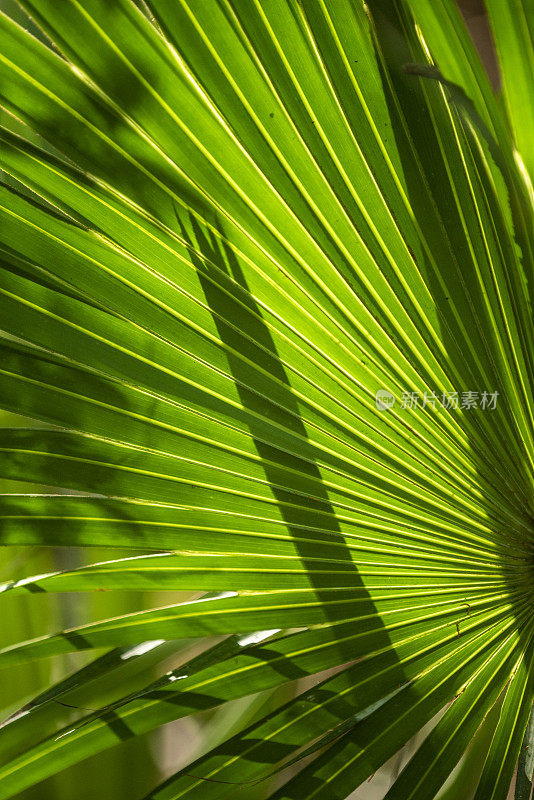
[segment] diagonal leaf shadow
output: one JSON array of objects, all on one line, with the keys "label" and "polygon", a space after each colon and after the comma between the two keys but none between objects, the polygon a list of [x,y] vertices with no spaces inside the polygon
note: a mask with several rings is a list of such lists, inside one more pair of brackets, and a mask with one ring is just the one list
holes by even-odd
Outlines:
[{"label": "diagonal leaf shadow", "polygon": [[[276,406],[276,418],[290,431],[303,439],[308,439],[306,428],[301,418],[298,402],[291,390],[290,379],[278,355],[275,343],[258,305],[250,293],[246,278],[233,251],[212,233],[206,233],[191,214],[188,221],[196,241],[193,241],[185,226],[181,223],[181,234],[191,247],[191,258],[195,266],[221,340],[228,346],[228,362],[240,400],[246,409],[269,416],[269,409],[274,409],[274,403],[261,394],[261,377],[247,366],[243,360],[233,355],[231,351],[243,352],[244,333],[239,329],[239,318],[235,319],[233,328],[222,320],[229,318],[229,299],[217,286],[217,271],[222,272],[247,292],[249,309],[255,314],[255,329],[249,323],[247,333],[259,346],[255,352],[264,354],[264,359],[257,364],[286,387],[284,408]],[[304,567],[310,571],[310,581],[331,622],[346,618],[346,613],[330,608],[331,593],[324,593],[333,580],[328,575],[316,576],[315,569],[323,567],[332,570],[332,562],[321,562],[322,543],[334,541],[337,545],[338,558],[345,570],[350,569],[353,575],[353,586],[364,589],[364,585],[346,542],[324,485],[319,467],[314,462],[292,455],[265,441],[251,419],[249,425],[256,449],[262,460],[265,474]],[[309,528],[309,519],[297,505],[303,503],[301,483],[291,479],[291,473],[284,470],[289,466],[313,481],[313,497],[306,497],[304,502],[309,510],[321,513],[322,525],[328,533],[317,532]],[[366,593],[366,600],[359,605],[358,615],[375,615],[376,611],[370,596]],[[353,657],[351,651],[344,651],[341,656],[347,661]],[[382,647],[389,645],[389,638],[384,630]],[[195,251],[202,253],[203,259],[195,255]]]}]

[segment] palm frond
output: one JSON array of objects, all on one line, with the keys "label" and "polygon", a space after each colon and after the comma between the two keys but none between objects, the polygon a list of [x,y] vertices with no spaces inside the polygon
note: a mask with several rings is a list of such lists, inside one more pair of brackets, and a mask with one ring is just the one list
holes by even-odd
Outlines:
[{"label": "palm frond", "polygon": [[[0,451],[1,477],[40,484],[44,493],[4,496],[1,544],[136,548],[136,554],[4,582],[5,599],[30,592],[183,591],[209,594],[89,622],[2,647],[0,667],[63,653],[96,650],[95,659],[8,718],[0,734],[19,747],[0,765],[0,798],[6,798],[124,739],[256,693],[291,683],[295,695],[259,712],[149,794],[153,800],[240,796],[256,786],[276,800],[346,798],[427,724],[429,732],[387,793],[388,800],[432,800],[444,785],[489,712],[497,709],[475,798],[506,799],[532,708],[532,582],[534,425],[533,216],[529,147],[534,102],[527,84],[534,48],[528,27],[530,0],[520,3],[527,23],[514,18],[511,0],[488,1],[504,78],[506,110],[496,99],[452,0],[163,0],[135,3],[131,0],[24,0],[20,4],[47,37],[40,42],[5,13],[0,18],[0,103],[9,114],[0,133],[0,165],[8,177],[0,188],[1,406],[47,426],[4,428]],[[59,697],[76,705],[76,692],[98,682],[133,656],[181,654],[185,641],[206,638],[204,652],[62,727]]]}]

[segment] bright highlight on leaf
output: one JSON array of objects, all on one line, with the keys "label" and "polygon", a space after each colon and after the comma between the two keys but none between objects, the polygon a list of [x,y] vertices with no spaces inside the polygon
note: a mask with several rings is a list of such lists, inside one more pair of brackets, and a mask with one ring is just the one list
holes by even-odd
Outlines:
[{"label": "bright highlight on leaf", "polygon": [[[494,94],[455,4],[449,0],[19,0],[41,35],[39,40],[7,14],[0,15],[0,169],[1,408],[46,425],[2,428],[1,477],[42,486],[42,493],[3,495],[0,544],[126,548],[82,566],[2,578],[0,602],[14,604],[29,594],[71,592],[186,592],[121,613],[2,643],[0,661],[4,674],[38,658],[96,650],[93,659],[7,715],[0,729],[0,800],[132,737],[268,690],[286,687],[207,746],[201,756],[154,787],[145,799],[270,797],[274,800],[346,799],[419,733],[405,767],[388,781],[387,800],[432,800],[435,796],[506,800],[517,766],[516,797],[529,797],[531,783],[534,533],[534,209],[532,201],[534,10],[531,0],[485,0],[502,71],[503,101]],[[466,787],[447,781],[474,741],[484,751]],[[130,667],[145,677],[110,701],[105,687]]]}]

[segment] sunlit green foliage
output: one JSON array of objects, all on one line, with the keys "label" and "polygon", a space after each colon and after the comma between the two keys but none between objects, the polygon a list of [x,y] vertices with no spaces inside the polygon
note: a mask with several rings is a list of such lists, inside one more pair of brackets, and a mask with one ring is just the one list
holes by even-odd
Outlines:
[{"label": "sunlit green foliage", "polygon": [[[24,630],[15,611],[0,650],[7,720],[0,729],[0,799],[20,796],[40,782],[53,798],[80,796],[75,783],[106,799],[249,798],[343,800],[366,781],[411,741],[411,760],[389,774],[388,800],[506,800],[523,742],[516,797],[530,791],[529,717],[532,706],[534,453],[534,329],[533,84],[534,0],[486,0],[503,76],[503,97],[495,96],[453,0],[24,0],[0,16],[0,168],[1,408],[24,419],[5,423],[0,444],[0,477],[22,490],[2,497],[2,612],[27,608],[32,628]],[[198,719],[204,727],[203,752],[187,750],[187,727],[178,728],[163,783],[145,735],[166,723]],[[92,785],[85,757],[106,766]]]}]

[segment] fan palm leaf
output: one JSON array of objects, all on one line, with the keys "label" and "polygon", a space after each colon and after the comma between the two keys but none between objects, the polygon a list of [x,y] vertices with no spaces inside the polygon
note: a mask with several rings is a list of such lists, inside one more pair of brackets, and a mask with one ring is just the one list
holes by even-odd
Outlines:
[{"label": "fan palm leaf", "polygon": [[[506,799],[532,708],[532,583],[534,326],[531,299],[534,253],[531,153],[533,98],[527,84],[533,51],[530,1],[487,0],[503,71],[506,109],[497,102],[456,8],[449,0],[161,0],[139,4],[128,0],[24,0],[20,4],[49,39],[41,42],[7,15],[1,15],[0,102],[8,113],[1,131],[0,239],[2,314],[0,406],[47,425],[2,430],[1,476],[51,487],[49,493],[4,496],[1,541],[7,545],[134,547],[140,554],[5,583],[4,593],[151,590],[203,592],[190,600],[90,622],[3,647],[0,666],[11,667],[39,657],[113,647],[27,704],[2,727],[0,798],[8,798],[73,763],[165,723],[304,678],[291,698],[243,723],[237,732],[149,793],[150,799],[233,797],[259,786],[272,798],[345,798],[428,724],[426,737],[386,794],[389,800],[435,798],[490,711],[496,709],[475,799]],[[178,668],[61,728],[57,698],[98,679],[131,660],[169,652],[165,642],[206,638],[205,649]],[[526,21],[510,21],[518,4]],[[517,789],[526,785],[524,758]]]}]

